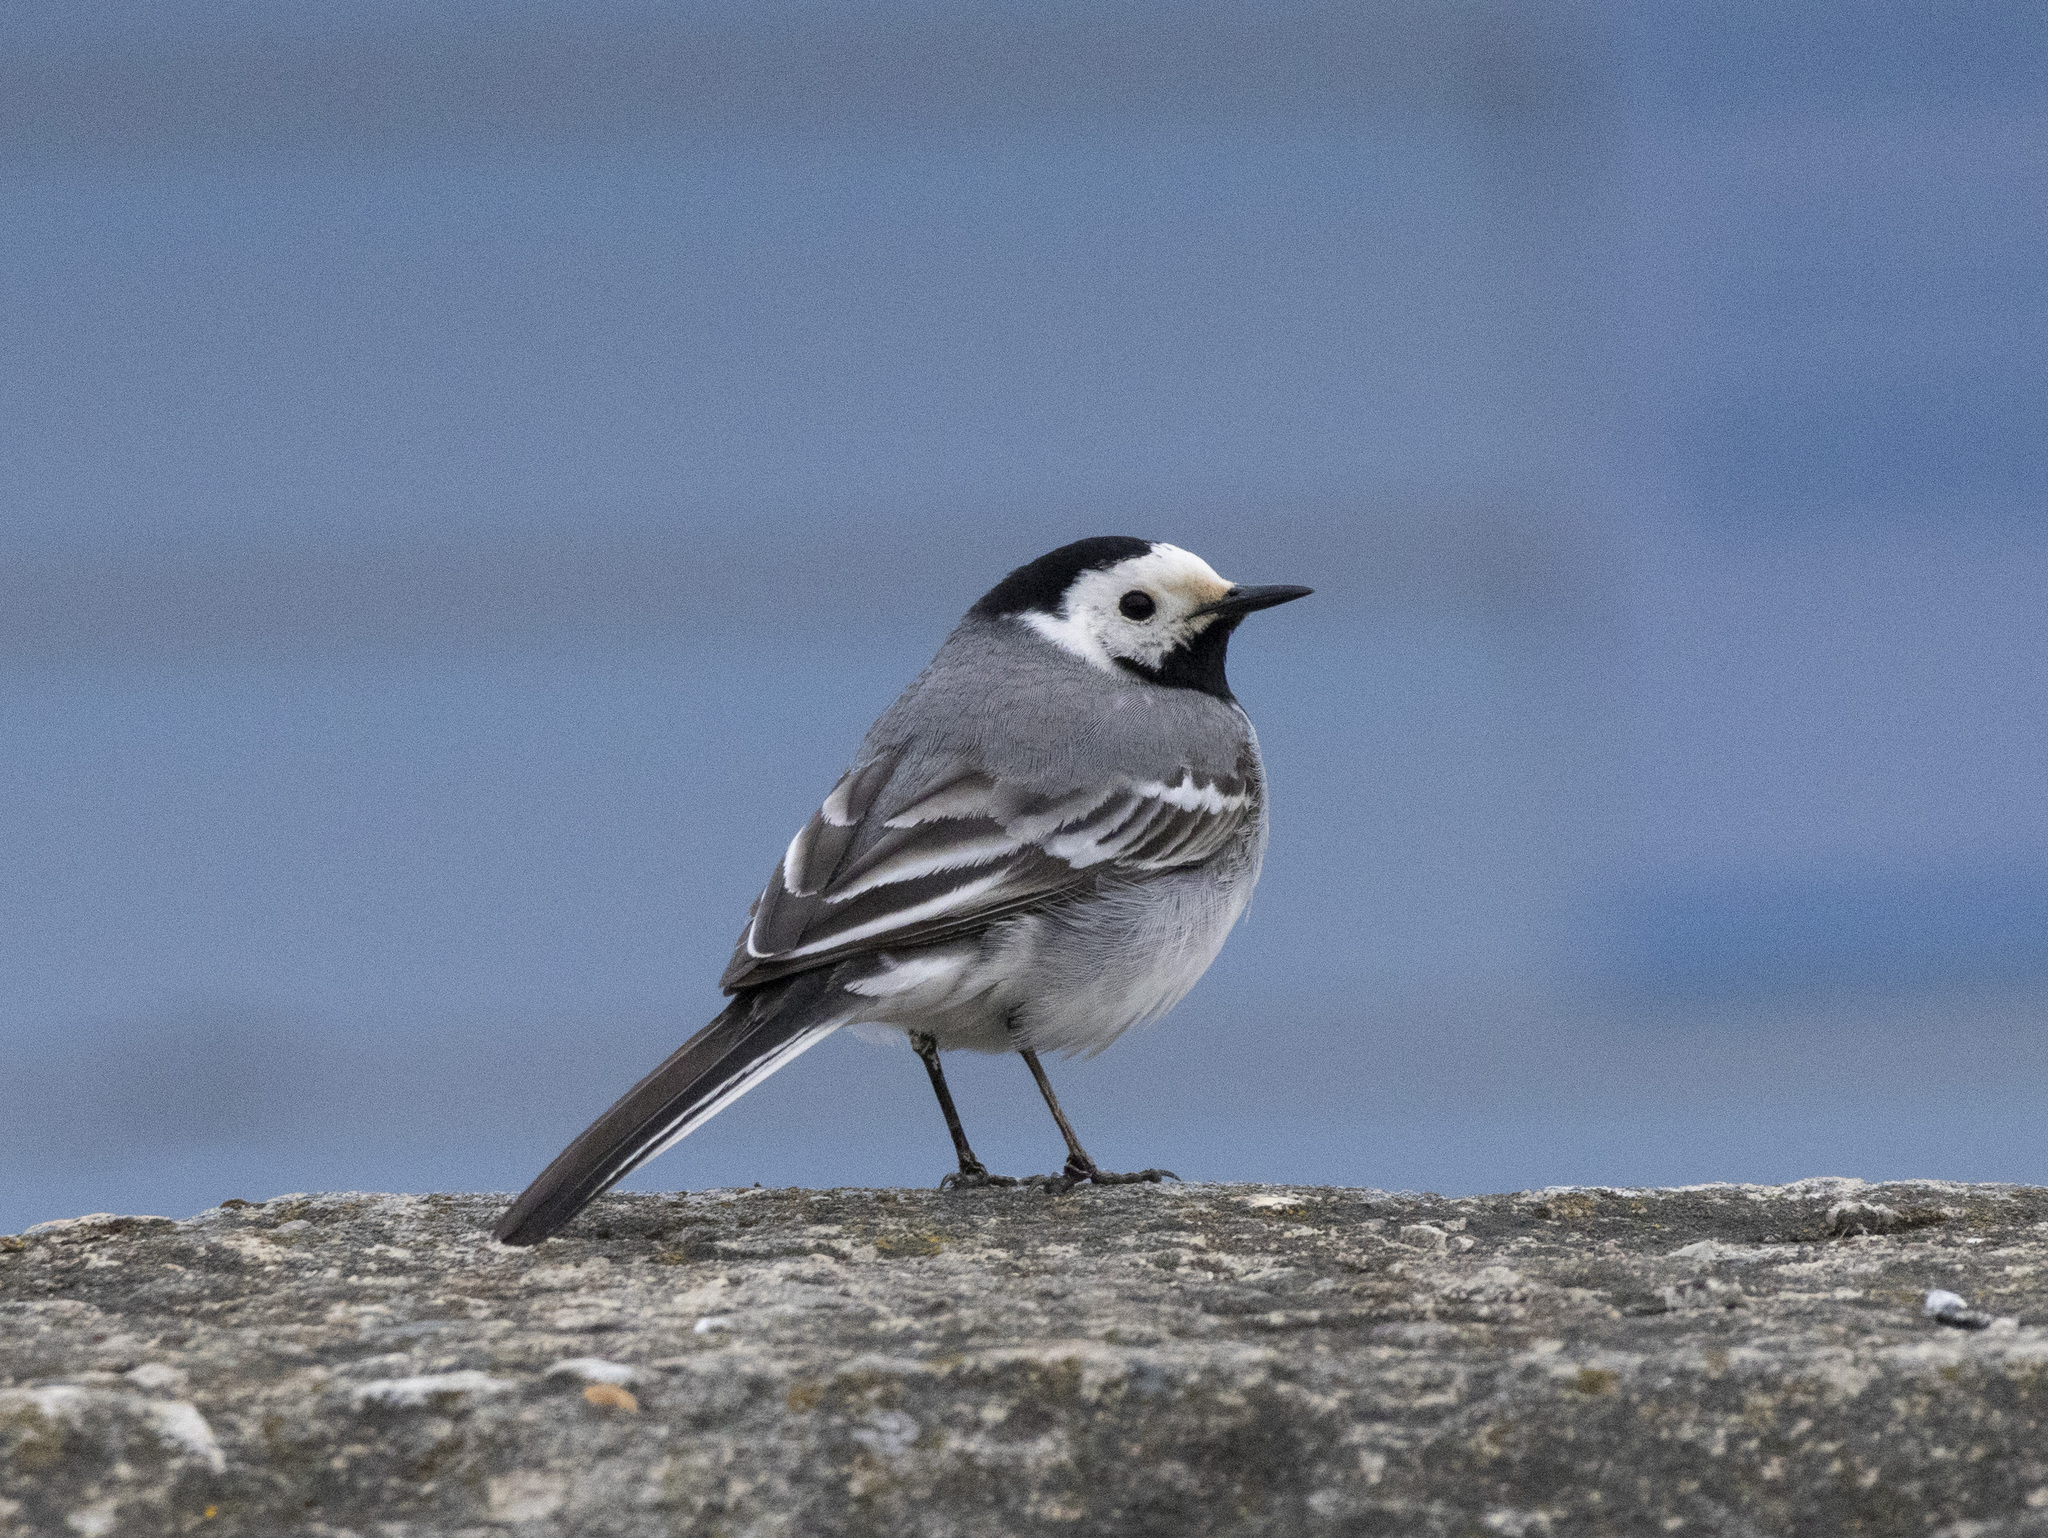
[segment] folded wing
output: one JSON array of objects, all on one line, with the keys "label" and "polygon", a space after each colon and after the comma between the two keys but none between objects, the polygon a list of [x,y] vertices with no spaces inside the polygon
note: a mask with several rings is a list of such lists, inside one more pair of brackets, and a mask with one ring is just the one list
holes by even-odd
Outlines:
[{"label": "folded wing", "polygon": [[968,764],[906,795],[895,783],[899,760],[884,754],[849,771],[791,843],[759,900],[721,983],[730,992],[866,952],[939,942],[983,927],[999,917],[1078,894],[1106,881],[1136,881],[1205,859],[1224,848],[1257,812],[1248,778],[1238,775],[1204,778],[1189,770],[1158,780],[1120,779],[1055,795],[1032,792]]}]

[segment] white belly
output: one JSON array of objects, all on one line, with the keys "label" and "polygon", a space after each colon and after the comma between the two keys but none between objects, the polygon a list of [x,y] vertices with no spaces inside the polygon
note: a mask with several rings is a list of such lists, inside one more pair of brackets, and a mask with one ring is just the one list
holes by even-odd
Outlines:
[{"label": "white belly", "polygon": [[1206,971],[1250,899],[1256,864],[1221,882],[1211,871],[1155,878],[1067,908],[1002,920],[974,940],[879,956],[872,971],[845,986],[866,1002],[862,1020],[932,1035],[943,1048],[994,1051],[1096,1052],[1133,1025],[1156,1019],[1176,1004]]}]

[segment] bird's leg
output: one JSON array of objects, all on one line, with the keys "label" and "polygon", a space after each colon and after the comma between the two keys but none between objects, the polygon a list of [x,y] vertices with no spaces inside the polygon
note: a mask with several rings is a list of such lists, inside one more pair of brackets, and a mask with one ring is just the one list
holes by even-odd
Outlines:
[{"label": "bird's leg", "polygon": [[1101,1171],[1083,1148],[1059,1103],[1036,1053],[1020,1047],[1019,1052],[1029,1069],[1066,1143],[1068,1155],[1062,1174],[1052,1183],[1062,1190],[1069,1190],[1083,1181],[1099,1184],[1157,1183],[1165,1179],[1180,1179],[1172,1171],[1161,1169],[1149,1169],[1135,1173],[1121,1174]]},{"label": "bird's leg", "polygon": [[937,1097],[956,1151],[959,1170],[942,1178],[941,1189],[960,1189],[993,1186],[1013,1186],[1019,1183],[1014,1177],[992,1175],[973,1153],[943,1074],[937,1043],[932,1035],[912,1032],[909,1036],[912,1047],[925,1066]]}]

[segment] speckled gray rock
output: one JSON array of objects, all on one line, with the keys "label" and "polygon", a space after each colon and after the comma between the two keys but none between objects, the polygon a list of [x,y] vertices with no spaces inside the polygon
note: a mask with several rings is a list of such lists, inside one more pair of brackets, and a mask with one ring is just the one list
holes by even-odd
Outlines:
[{"label": "speckled gray rock", "polygon": [[[0,1240],[0,1534],[594,1534],[598,1535],[1389,1534],[2048,1534],[2047,1190],[1828,1181],[1664,1191],[1575,1190],[1453,1200],[1352,1190],[1196,1186],[1073,1192],[736,1191],[605,1198],[563,1237],[523,1252],[487,1240],[497,1197],[328,1195],[229,1205],[186,1221],[90,1216]],[[1923,1311],[1934,1288],[1958,1295],[1938,1318]]]}]

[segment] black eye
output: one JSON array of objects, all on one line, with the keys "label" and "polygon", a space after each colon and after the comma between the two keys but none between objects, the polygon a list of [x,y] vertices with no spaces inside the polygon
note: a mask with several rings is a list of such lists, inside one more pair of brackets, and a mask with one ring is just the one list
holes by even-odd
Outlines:
[{"label": "black eye", "polygon": [[1156,604],[1152,596],[1141,590],[1130,590],[1123,595],[1119,603],[1120,612],[1128,619],[1141,622],[1150,619],[1156,611]]}]

